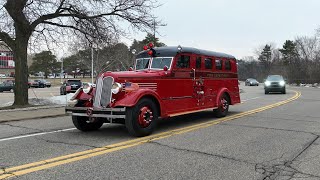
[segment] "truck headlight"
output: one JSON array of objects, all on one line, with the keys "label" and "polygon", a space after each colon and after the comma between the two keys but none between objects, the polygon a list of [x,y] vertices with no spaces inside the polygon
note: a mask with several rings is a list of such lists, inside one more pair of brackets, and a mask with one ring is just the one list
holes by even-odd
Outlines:
[{"label": "truck headlight", "polygon": [[114,83],[111,90],[113,94],[118,94],[122,89],[122,85],[119,83]]},{"label": "truck headlight", "polygon": [[285,81],[281,81],[279,82],[280,86],[284,86],[285,85]]},{"label": "truck headlight", "polygon": [[265,85],[268,86],[272,85],[271,84],[271,82],[269,81],[265,81]]},{"label": "truck headlight", "polygon": [[91,92],[92,88],[89,84],[88,86],[83,87],[83,92],[87,94]]}]

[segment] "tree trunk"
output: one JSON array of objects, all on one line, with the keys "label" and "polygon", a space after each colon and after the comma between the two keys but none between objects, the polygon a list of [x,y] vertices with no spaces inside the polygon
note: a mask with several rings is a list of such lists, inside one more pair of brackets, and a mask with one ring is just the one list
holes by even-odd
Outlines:
[{"label": "tree trunk", "polygon": [[20,37],[22,36],[21,34],[17,34],[15,41],[15,46],[13,50],[14,54],[15,66],[15,86],[14,95],[15,93],[14,101],[14,105],[19,106],[27,106],[28,104],[28,75],[27,56],[27,52],[28,40],[25,40],[27,39]]}]

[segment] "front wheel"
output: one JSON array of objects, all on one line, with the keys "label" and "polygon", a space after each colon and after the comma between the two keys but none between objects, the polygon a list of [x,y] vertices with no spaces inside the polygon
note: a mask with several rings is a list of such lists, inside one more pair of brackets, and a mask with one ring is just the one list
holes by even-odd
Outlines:
[{"label": "front wheel", "polygon": [[229,107],[230,101],[227,95],[225,94],[224,94],[219,98],[218,107],[218,108],[214,110],[215,116],[219,118],[221,117],[225,117],[227,115]]},{"label": "front wheel", "polygon": [[98,119],[97,120],[96,122],[89,122],[89,118],[88,117],[78,116],[72,116],[72,120],[74,125],[78,130],[85,131],[92,131],[97,130],[103,125],[103,121],[102,121]]},{"label": "front wheel", "polygon": [[139,101],[136,106],[126,108],[126,115],[125,124],[128,131],[131,135],[139,137],[144,136],[150,135],[153,131],[155,128],[157,124],[159,114],[157,106],[154,101],[151,100],[151,99],[146,98],[139,100]]},{"label": "front wheel", "polygon": [[265,90],[265,94],[269,94],[269,91],[267,90]]},{"label": "front wheel", "polygon": [[285,88],[282,90],[282,94],[286,94],[286,89]]}]

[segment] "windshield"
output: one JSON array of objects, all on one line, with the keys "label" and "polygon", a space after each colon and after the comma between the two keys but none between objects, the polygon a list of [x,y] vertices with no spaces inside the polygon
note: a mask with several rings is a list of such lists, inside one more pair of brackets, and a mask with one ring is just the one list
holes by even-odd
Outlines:
[{"label": "windshield", "polygon": [[[163,69],[166,65],[170,70],[172,59],[172,57],[156,57],[152,59],[151,69]],[[149,65],[150,61],[151,58],[144,58],[140,59],[137,59],[136,62],[136,70],[147,69]]]},{"label": "windshield", "polygon": [[282,76],[276,75],[272,75],[274,76],[268,76],[267,80],[270,81],[279,81],[283,80]]},{"label": "windshield", "polygon": [[80,86],[81,86],[82,82],[81,84],[81,81],[74,81],[70,80],[66,83],[70,85],[75,85],[73,84]]}]

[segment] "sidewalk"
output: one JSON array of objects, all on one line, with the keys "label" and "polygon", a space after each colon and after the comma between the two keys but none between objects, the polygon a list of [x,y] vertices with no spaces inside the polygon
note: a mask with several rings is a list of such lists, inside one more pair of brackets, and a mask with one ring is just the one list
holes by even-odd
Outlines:
[{"label": "sidewalk", "polygon": [[59,106],[46,106],[42,107],[35,107],[19,109],[1,110],[0,111],[0,123],[2,122],[13,121],[30,119],[34,119],[45,118],[50,117],[61,116],[65,115],[65,107]]}]

